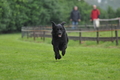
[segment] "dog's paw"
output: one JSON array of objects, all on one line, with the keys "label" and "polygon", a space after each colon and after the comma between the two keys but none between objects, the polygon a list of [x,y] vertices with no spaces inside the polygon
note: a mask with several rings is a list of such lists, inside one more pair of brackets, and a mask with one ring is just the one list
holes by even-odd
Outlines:
[{"label": "dog's paw", "polygon": [[66,53],[62,53],[62,56],[66,55],[64,54]]},{"label": "dog's paw", "polygon": [[61,55],[56,55],[55,57],[56,61],[57,59],[61,59]]},{"label": "dog's paw", "polygon": [[56,61],[57,60],[57,56],[55,56]]},{"label": "dog's paw", "polygon": [[61,59],[61,56],[59,54],[58,59]]},{"label": "dog's paw", "polygon": [[66,55],[65,54],[65,51],[62,51],[62,56]]}]

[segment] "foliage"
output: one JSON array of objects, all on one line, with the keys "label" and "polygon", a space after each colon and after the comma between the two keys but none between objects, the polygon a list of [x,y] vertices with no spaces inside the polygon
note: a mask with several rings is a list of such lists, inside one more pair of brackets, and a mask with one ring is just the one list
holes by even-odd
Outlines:
[{"label": "foliage", "polygon": [[[72,10],[74,6],[78,6],[78,8],[80,12],[81,16],[81,20],[80,24],[90,23],[89,19],[90,17],[90,13],[92,9],[92,6],[87,3],[83,0],[11,0],[0,0],[0,32],[7,32],[20,31],[22,26],[35,26],[46,25],[50,25],[51,20],[52,21],[56,21],[54,22],[59,23],[63,21],[68,22],[66,23],[71,24],[70,20],[70,13]],[[101,13],[101,18],[109,18],[120,17],[120,11],[118,8],[115,12],[112,8],[113,7],[109,7],[107,11],[100,9]]]},{"label": "foliage", "polygon": [[108,10],[108,18],[115,18],[116,15],[112,15],[115,14],[114,9],[113,11],[112,7],[109,6],[107,12]]},{"label": "foliage", "polygon": [[119,7],[116,11],[116,17],[120,17],[120,9]]}]

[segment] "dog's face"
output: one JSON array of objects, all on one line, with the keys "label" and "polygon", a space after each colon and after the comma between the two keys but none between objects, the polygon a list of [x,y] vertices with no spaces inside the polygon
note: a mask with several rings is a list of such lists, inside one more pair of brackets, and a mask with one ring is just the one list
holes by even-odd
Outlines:
[{"label": "dog's face", "polygon": [[62,24],[58,24],[56,25],[53,21],[52,23],[52,27],[53,33],[59,37],[63,37],[62,36],[65,31],[65,30],[64,26],[65,22],[60,23]]}]

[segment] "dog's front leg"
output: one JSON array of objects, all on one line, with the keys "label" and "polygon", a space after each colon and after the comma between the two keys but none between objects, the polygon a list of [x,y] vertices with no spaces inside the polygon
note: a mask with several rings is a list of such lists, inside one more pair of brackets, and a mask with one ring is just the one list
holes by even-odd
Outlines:
[{"label": "dog's front leg", "polygon": [[56,46],[54,46],[55,57],[56,61],[57,59],[61,59],[61,55],[59,53],[59,48]]},{"label": "dog's front leg", "polygon": [[64,56],[66,51],[67,50],[62,50],[62,55]]},{"label": "dog's front leg", "polygon": [[62,47],[62,55],[64,56],[66,51],[67,45],[64,45],[63,49]]}]

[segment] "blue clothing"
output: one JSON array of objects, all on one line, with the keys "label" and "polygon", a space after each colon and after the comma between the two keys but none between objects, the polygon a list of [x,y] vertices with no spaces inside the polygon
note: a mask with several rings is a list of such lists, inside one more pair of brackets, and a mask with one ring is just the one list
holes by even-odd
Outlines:
[{"label": "blue clothing", "polygon": [[78,27],[78,21],[72,21],[72,29],[74,29]]}]

